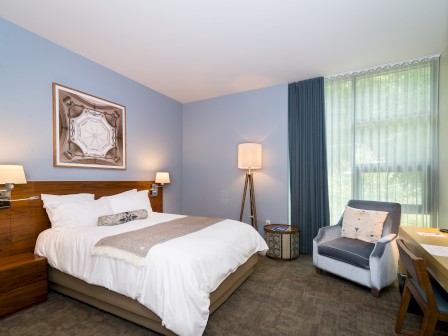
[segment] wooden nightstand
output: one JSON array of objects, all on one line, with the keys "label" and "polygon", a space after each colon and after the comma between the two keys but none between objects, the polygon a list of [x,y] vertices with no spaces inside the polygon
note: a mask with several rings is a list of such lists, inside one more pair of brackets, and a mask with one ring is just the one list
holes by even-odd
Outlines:
[{"label": "wooden nightstand", "polygon": [[0,317],[17,311],[24,308],[46,301],[48,294],[47,265],[47,259],[42,257],[37,256],[32,253],[23,253],[0,258]]}]

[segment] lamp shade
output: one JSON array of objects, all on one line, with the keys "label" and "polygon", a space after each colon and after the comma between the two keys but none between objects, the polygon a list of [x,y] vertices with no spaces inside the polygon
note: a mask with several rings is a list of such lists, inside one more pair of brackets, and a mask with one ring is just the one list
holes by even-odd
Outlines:
[{"label": "lamp shade", "polygon": [[25,184],[27,183],[24,171],[23,166],[19,165],[0,165],[0,184],[5,184],[9,183],[18,184]]},{"label": "lamp shade", "polygon": [[262,145],[257,143],[244,143],[238,145],[238,168],[243,169],[260,169],[262,166]]},{"label": "lamp shade", "polygon": [[168,172],[157,172],[156,175],[155,181],[156,183],[160,183],[162,185],[166,183],[170,183],[170,179],[169,174]]}]

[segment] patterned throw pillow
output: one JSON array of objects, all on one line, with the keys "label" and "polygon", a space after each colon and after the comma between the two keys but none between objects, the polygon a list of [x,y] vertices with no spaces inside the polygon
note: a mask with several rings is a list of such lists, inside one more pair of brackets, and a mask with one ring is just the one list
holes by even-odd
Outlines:
[{"label": "patterned throw pillow", "polygon": [[114,225],[123,224],[127,222],[139,219],[145,219],[148,217],[148,213],[146,209],[141,209],[139,210],[134,210],[111,215],[102,216],[98,218],[98,226],[110,226]]},{"label": "patterned throw pillow", "polygon": [[371,243],[374,243],[381,238],[384,222],[389,212],[358,209],[346,206],[345,209],[343,218],[341,236],[349,238],[356,239]]}]

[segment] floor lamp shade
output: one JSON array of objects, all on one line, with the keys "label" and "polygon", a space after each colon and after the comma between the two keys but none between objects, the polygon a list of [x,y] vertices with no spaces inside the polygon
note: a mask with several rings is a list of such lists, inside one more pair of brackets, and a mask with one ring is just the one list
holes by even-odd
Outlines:
[{"label": "floor lamp shade", "polygon": [[243,169],[260,169],[262,165],[262,145],[257,143],[244,143],[238,145],[238,168]]}]

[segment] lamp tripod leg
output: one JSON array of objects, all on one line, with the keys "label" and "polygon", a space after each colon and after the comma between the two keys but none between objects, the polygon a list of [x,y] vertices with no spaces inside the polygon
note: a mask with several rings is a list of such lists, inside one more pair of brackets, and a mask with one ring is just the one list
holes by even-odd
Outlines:
[{"label": "lamp tripod leg", "polygon": [[242,203],[241,207],[240,216],[239,220],[242,221],[243,214],[244,210],[246,195],[247,188],[249,179],[249,174],[246,174],[244,189],[243,194]]},{"label": "lamp tripod leg", "polygon": [[250,212],[251,224],[258,232],[258,226],[256,209],[255,194],[254,187],[253,174],[251,173],[246,173],[246,176],[244,188],[241,208],[240,215],[240,219],[238,220],[242,221],[247,191],[248,187],[249,189],[250,201]]},{"label": "lamp tripod leg", "polygon": [[254,187],[253,174],[250,174],[249,178],[250,192],[251,212],[251,223],[254,228],[258,231],[258,226],[256,209],[255,194]]}]

